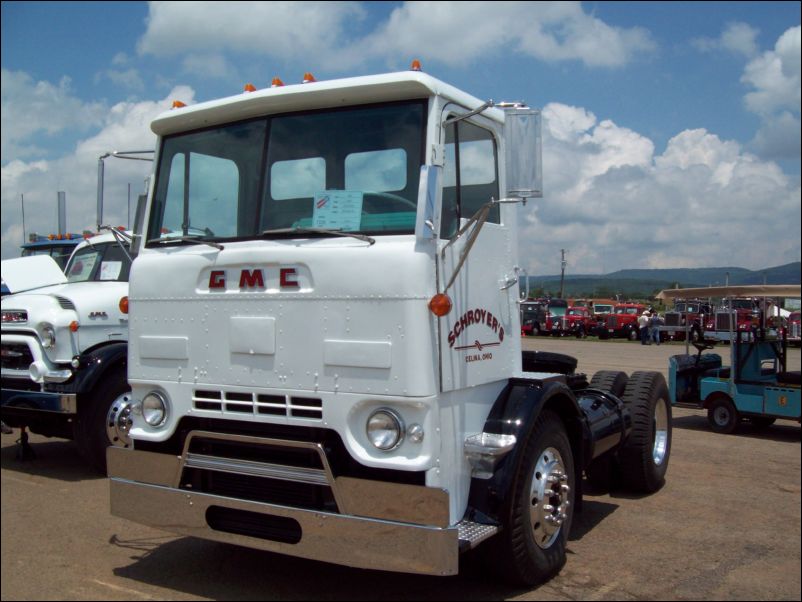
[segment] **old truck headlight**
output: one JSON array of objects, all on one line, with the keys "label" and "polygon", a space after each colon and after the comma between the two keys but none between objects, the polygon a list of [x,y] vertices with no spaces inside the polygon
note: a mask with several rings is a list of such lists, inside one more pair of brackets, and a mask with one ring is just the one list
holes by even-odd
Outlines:
[{"label": "old truck headlight", "polygon": [[367,421],[366,430],[370,442],[378,449],[384,451],[389,451],[394,449],[400,445],[404,438],[405,430],[403,421],[399,415],[391,409],[383,408],[373,412],[369,417]]},{"label": "old truck headlight", "polygon": [[161,425],[165,422],[167,413],[167,404],[165,396],[161,393],[156,391],[152,391],[143,398],[141,405],[141,410],[144,420],[150,425],[155,427]]},{"label": "old truck headlight", "polygon": [[48,324],[44,324],[41,329],[41,338],[43,347],[47,349],[51,349],[55,347],[56,342],[56,338],[55,331],[52,325]]}]

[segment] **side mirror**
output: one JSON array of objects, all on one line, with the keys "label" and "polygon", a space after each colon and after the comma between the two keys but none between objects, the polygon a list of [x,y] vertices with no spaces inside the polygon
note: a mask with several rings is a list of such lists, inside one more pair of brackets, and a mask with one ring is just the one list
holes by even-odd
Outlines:
[{"label": "side mirror", "polygon": [[504,135],[505,139],[506,197],[524,200],[528,198],[539,198],[543,196],[542,177],[542,151],[541,114],[540,110],[526,107],[505,108],[505,116]]}]

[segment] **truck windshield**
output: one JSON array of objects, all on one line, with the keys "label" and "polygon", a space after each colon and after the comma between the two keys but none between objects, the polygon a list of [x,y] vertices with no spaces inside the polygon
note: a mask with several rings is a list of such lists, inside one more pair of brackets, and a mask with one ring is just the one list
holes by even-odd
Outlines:
[{"label": "truck windshield", "polygon": [[131,265],[131,261],[116,242],[96,244],[78,249],[71,258],[65,270],[68,282],[107,281],[127,282]]},{"label": "truck windshield", "polygon": [[258,237],[297,237],[301,230],[304,236],[328,236],[325,230],[373,234],[414,232],[420,169],[424,158],[425,100],[278,115],[166,137],[162,144],[148,233],[149,243],[175,238],[219,240]]}]

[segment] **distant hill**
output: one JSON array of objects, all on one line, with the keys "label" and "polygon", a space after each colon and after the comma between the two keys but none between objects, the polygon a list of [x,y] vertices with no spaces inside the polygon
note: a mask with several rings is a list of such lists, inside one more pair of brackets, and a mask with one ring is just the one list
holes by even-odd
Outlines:
[{"label": "distant hill", "polygon": [[[647,298],[652,297],[661,290],[677,286],[684,288],[717,285],[722,286],[728,281],[732,285],[769,284],[802,284],[802,262],[795,262],[779,266],[757,270],[735,267],[656,269],[626,269],[603,275],[565,275],[563,297],[613,297],[617,294],[624,298]],[[560,275],[529,276],[529,290],[555,295],[559,294],[560,282]]]}]

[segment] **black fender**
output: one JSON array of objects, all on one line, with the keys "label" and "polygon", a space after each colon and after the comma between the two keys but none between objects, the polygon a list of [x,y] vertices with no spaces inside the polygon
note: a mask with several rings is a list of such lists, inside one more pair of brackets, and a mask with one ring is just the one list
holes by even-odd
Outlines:
[{"label": "black fender", "polygon": [[127,341],[110,343],[94,349],[79,356],[79,367],[74,370],[74,374],[71,380],[63,384],[52,384],[47,386],[47,390],[57,392],[66,392],[80,394],[91,392],[97,384],[110,370],[121,367],[127,372]]},{"label": "black fender", "polygon": [[511,485],[522,458],[525,441],[543,409],[547,407],[559,415],[565,425],[574,455],[575,481],[577,488],[575,503],[581,504],[581,477],[590,440],[590,433],[575,395],[566,383],[565,375],[541,380],[516,378],[510,380],[497,398],[484,426],[484,433],[514,435],[517,441],[514,447],[496,464],[493,476],[489,479],[472,478],[469,495],[468,516],[476,522],[498,524],[511,490]]}]

